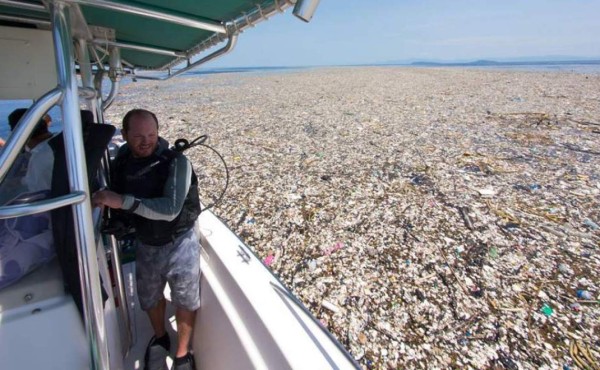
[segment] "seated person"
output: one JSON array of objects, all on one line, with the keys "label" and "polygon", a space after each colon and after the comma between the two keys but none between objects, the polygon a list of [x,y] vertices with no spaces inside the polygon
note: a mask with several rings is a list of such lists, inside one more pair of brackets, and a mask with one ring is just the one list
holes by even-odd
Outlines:
[{"label": "seated person", "polygon": [[[49,261],[55,256],[55,252],[51,226],[50,211],[37,214],[9,219],[0,219],[0,289],[15,282],[33,270]],[[41,119],[28,140],[22,153],[18,156],[2,184],[0,191],[0,200],[2,204],[12,205],[31,202],[46,198],[50,192],[54,159],[54,154],[48,142],[54,135],[48,131],[48,127],[51,122],[49,115]],[[13,131],[20,120],[25,113],[27,109],[21,108],[12,112],[9,116],[9,125]]]},{"label": "seated person", "polygon": [[[27,192],[34,192],[42,190],[49,190],[51,186],[52,171],[54,159],[53,151],[48,144],[53,135],[48,129],[52,119],[46,114],[38,123],[26,144],[24,149],[18,156],[6,177],[0,188],[0,204],[4,204],[20,194]],[[21,118],[28,109],[20,108],[13,111],[9,116],[9,124],[12,132]]]},{"label": "seated person", "polygon": [[[37,214],[7,219],[0,219],[0,289],[5,287],[17,281],[28,273],[48,262],[55,256],[54,246],[49,211]],[[48,191],[33,193],[27,193],[10,202],[9,205],[43,199],[48,195]]]},{"label": "seated person", "polygon": [[[38,123],[26,144],[25,150],[31,153],[31,156],[23,182],[29,192],[33,192],[43,190],[49,190],[51,186],[52,171],[54,162],[54,157],[53,152],[48,142],[54,135],[48,130],[52,119],[46,114]],[[19,121],[26,111],[23,107],[12,112],[9,116],[9,123],[12,132]]]}]

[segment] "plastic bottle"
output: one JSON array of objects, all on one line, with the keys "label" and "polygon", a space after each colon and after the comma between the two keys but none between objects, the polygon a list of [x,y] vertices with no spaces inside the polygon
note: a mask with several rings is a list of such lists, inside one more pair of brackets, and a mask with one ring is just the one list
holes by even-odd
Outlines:
[{"label": "plastic bottle", "polygon": [[590,292],[586,290],[577,290],[577,294],[576,292],[578,298],[584,300],[592,300],[592,296]]}]

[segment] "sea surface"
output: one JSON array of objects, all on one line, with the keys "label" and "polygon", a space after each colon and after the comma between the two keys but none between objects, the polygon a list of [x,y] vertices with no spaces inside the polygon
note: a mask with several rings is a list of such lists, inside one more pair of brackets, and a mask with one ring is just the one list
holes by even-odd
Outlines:
[{"label": "sea surface", "polygon": [[[7,139],[10,134],[10,128],[8,124],[8,117],[10,113],[14,110],[18,108],[27,108],[32,105],[32,100],[10,100],[6,101],[0,101],[0,138]],[[59,107],[53,107],[48,113],[52,119],[52,123],[50,127],[50,132],[59,132],[62,128],[62,116],[61,111]]]},{"label": "sea surface", "polygon": [[459,67],[457,68],[471,68],[485,70],[502,70],[525,71],[551,72],[589,74],[600,74],[600,64],[570,64],[552,65],[550,64],[538,65],[532,64],[534,65],[509,65],[487,66],[481,66]]},{"label": "sea surface", "polygon": [[[556,63],[549,62],[537,63],[500,63],[492,65],[477,65],[477,63],[420,65],[390,64],[368,64],[359,66],[370,67],[374,66],[383,67],[430,68],[455,68],[468,69],[491,70],[531,71],[546,72],[569,73],[592,74],[600,74],[600,61],[594,61],[590,62],[579,62],[572,64],[562,62]],[[248,67],[226,68],[200,69],[184,73],[183,76],[201,76],[225,73],[272,74],[277,74],[293,72],[299,72],[311,69],[337,67],[358,67],[356,66],[325,66],[319,67],[309,66],[287,67]],[[0,137],[6,139],[10,134],[10,130],[8,124],[8,115],[16,108],[28,107],[32,104],[32,100],[11,100],[7,101],[0,101]],[[48,113],[52,118],[52,124],[50,128],[51,132],[59,132],[62,128],[62,117],[60,108],[55,107]],[[128,83],[129,79],[125,79],[122,83]]]}]

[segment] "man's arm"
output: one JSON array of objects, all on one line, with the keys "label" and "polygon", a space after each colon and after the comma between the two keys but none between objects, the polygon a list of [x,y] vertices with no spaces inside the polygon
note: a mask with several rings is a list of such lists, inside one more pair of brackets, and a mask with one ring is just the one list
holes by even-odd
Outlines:
[{"label": "man's arm", "polygon": [[122,195],[109,191],[100,191],[95,193],[93,199],[95,205],[105,205],[112,208],[121,209],[131,212],[145,218],[156,220],[172,221],[180,213],[191,184],[191,174],[192,170],[191,165],[185,156],[179,155],[171,161],[169,169],[169,174],[161,197],[136,199],[134,196],[127,194]]}]

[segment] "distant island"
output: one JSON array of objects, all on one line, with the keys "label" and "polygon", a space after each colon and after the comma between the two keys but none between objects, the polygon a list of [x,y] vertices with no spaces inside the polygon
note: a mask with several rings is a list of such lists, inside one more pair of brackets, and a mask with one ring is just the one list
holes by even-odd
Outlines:
[{"label": "distant island", "polygon": [[425,66],[429,67],[434,66],[458,66],[462,67],[477,66],[529,66],[552,65],[600,65],[600,60],[571,60],[549,61],[548,60],[542,61],[506,61],[482,60],[476,60],[478,61],[466,62],[439,62],[419,61],[402,65],[419,66]]}]

